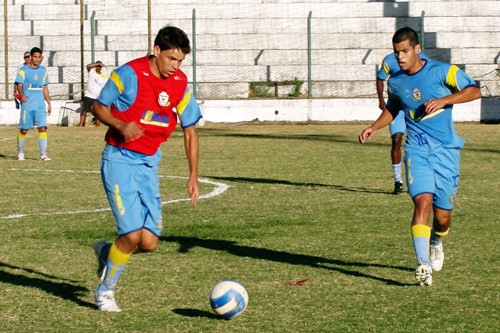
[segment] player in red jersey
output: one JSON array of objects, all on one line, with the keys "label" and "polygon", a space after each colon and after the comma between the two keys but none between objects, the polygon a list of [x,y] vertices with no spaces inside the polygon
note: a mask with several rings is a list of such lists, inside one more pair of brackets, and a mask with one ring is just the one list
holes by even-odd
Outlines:
[{"label": "player in red jersey", "polygon": [[189,39],[181,29],[171,26],[166,26],[159,31],[155,39],[153,54],[134,60],[114,70],[94,105],[92,112],[97,119],[109,127],[105,137],[106,145],[102,154],[101,173],[104,188],[117,224],[118,238],[112,243],[101,241],[95,242],[94,249],[99,261],[98,276],[101,282],[95,291],[96,303],[99,310],[104,311],[117,312],[121,311],[115,301],[115,286],[133,251],[148,252],[156,250],[162,227],[161,205],[158,174],[158,168],[161,158],[160,144],[167,140],[176,127],[178,119],[183,130],[185,150],[189,166],[189,177],[187,183],[187,190],[194,207],[199,196],[198,173],[199,140],[195,125],[202,116],[196,100],[188,88],[186,75],[179,69],[182,62],[191,50]]}]

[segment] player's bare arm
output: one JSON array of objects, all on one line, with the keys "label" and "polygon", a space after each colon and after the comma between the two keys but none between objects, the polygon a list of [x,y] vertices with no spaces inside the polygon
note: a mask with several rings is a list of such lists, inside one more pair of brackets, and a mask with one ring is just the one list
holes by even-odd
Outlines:
[{"label": "player's bare arm", "polygon": [[143,135],[144,129],[140,125],[135,122],[126,123],[114,117],[110,112],[108,107],[102,104],[97,101],[95,101],[93,105],[92,113],[96,118],[109,127],[116,129],[123,137],[126,143],[133,140]]},{"label": "player's bare arm", "polygon": [[384,99],[383,93],[384,89],[384,81],[377,78],[376,81],[376,87],[377,95],[379,102],[379,109],[383,111],[386,107],[386,103]]},{"label": "player's bare arm", "polygon": [[378,119],[371,125],[363,130],[358,139],[361,144],[364,144],[365,142],[373,137],[379,129],[384,127],[391,123],[393,119],[393,115],[389,112],[389,110],[385,108],[382,112]]},{"label": "player's bare arm", "polygon": [[48,87],[46,84],[43,88],[43,92],[44,98],[47,104],[47,114],[50,115],[52,110],[51,107],[51,101]]},{"label": "player's bare arm", "polygon": [[16,85],[18,93],[19,93],[20,97],[20,101],[24,103],[28,100],[25,94],[24,93],[23,88],[23,84],[19,83],[16,84]]},{"label": "player's bare arm", "polygon": [[480,89],[477,87],[471,87],[464,88],[464,89],[458,92],[441,98],[428,100],[425,104],[425,113],[430,114],[441,109],[446,105],[450,105],[464,103],[480,98]]},{"label": "player's bare arm", "polygon": [[184,142],[186,154],[188,160],[189,168],[190,172],[189,177],[187,184],[187,191],[190,196],[193,206],[196,206],[197,200],[199,196],[198,171],[199,147],[199,140],[197,131],[194,125],[183,129],[184,133]]}]

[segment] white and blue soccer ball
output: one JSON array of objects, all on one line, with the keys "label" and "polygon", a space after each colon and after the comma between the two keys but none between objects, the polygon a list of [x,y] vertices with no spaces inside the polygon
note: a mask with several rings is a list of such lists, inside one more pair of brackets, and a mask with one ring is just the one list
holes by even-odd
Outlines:
[{"label": "white and blue soccer ball", "polygon": [[239,315],[247,308],[248,302],[248,294],[246,288],[238,282],[234,280],[223,280],[216,284],[211,291],[210,296],[210,304],[214,312],[226,319],[230,319]]}]

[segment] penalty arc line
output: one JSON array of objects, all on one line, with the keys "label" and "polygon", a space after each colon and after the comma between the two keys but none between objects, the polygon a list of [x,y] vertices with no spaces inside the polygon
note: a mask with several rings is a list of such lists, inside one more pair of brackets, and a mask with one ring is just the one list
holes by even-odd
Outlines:
[{"label": "penalty arc line", "polygon": [[[66,215],[70,215],[86,213],[93,213],[98,212],[111,211],[111,208],[100,208],[102,209],[85,210],[81,210],[58,212],[43,213],[33,214],[16,214],[5,216],[0,216],[0,219],[12,219],[19,218],[36,215],[37,216]],[[201,183],[208,184],[216,186],[212,191],[206,194],[200,195],[198,199],[208,199],[220,195],[226,191],[230,186],[226,184],[219,182],[212,181],[208,179],[204,178],[200,178],[197,180]],[[63,170],[52,170],[30,169],[9,169],[12,171],[38,171],[53,172],[76,173],[99,173],[99,171],[85,171]],[[188,201],[192,200],[189,198],[184,198],[180,199],[174,199],[160,202],[162,206],[168,204]],[[159,178],[188,179],[188,177],[178,176],[168,176],[158,175]]]}]

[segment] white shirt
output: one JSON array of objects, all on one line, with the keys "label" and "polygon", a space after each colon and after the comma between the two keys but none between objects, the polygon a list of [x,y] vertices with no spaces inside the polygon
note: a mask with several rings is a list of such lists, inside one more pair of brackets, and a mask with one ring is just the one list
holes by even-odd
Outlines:
[{"label": "white shirt", "polygon": [[101,91],[107,81],[109,77],[108,73],[105,72],[104,69],[101,69],[101,73],[99,75],[96,71],[95,68],[92,68],[89,73],[88,79],[88,83],[87,88],[85,92],[85,96],[93,99],[97,99],[98,98]]}]

